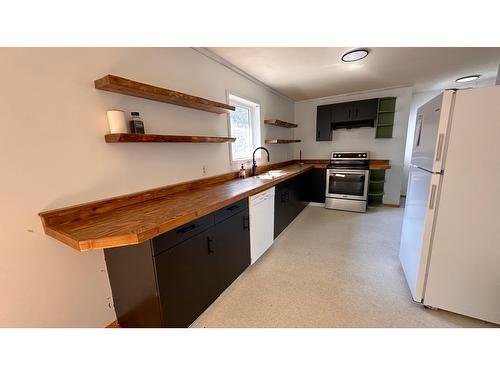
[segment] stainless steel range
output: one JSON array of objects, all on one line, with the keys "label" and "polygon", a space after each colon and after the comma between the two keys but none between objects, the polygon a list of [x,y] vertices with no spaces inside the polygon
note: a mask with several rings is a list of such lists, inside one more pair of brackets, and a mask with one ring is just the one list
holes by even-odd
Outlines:
[{"label": "stainless steel range", "polygon": [[369,176],[369,152],[332,152],[330,164],[327,166],[326,181],[326,191],[325,208],[359,212],[366,212]]}]

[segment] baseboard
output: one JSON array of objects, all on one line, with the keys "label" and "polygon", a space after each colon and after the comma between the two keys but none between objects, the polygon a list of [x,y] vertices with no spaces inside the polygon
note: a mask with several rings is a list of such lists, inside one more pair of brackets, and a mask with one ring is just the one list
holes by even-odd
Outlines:
[{"label": "baseboard", "polygon": [[400,204],[383,204],[384,207],[396,208],[400,208]]},{"label": "baseboard", "polygon": [[314,202],[310,202],[308,205],[312,206],[323,207],[326,205],[324,203]]},{"label": "baseboard", "polygon": [[105,328],[121,328],[121,327],[117,321],[116,320],[106,326]]}]

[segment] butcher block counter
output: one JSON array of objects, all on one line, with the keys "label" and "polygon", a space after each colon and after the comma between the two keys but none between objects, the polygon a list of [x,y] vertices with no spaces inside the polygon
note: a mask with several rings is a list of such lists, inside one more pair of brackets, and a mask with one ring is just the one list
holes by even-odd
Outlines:
[{"label": "butcher block counter", "polygon": [[258,167],[257,174],[273,169],[284,170],[284,175],[268,180],[255,177],[239,178],[237,172],[202,179],[94,202],[39,213],[46,234],[80,251],[84,251],[136,244],[145,241],[244,198],[265,190],[283,181],[305,172],[313,168],[312,164],[299,165],[291,161]]},{"label": "butcher block counter", "polygon": [[[262,166],[257,169],[258,174],[273,169],[284,170],[284,174],[271,180],[248,177],[240,180],[237,171],[221,175],[158,188],[83,204],[39,213],[46,234],[77,250],[82,251],[138,244],[237,201],[265,190],[281,182],[314,168],[325,168],[329,160],[295,160]],[[389,160],[370,160],[370,169],[390,169]],[[247,175],[251,174],[249,169]]]},{"label": "butcher block counter", "polygon": [[[370,159],[369,162],[369,170],[385,170],[391,168],[389,160]],[[316,168],[325,168],[330,163],[330,159],[305,159],[301,160],[294,160],[298,163],[300,162],[308,165],[312,165]]]}]

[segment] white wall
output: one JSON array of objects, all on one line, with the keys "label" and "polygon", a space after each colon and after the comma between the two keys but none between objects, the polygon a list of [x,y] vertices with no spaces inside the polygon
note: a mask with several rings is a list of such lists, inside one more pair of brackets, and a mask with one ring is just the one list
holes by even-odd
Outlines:
[{"label": "white wall", "polygon": [[[110,73],[220,101],[226,102],[226,90],[243,95],[261,104],[262,120],[275,117],[293,121],[293,103],[270,92],[189,48],[115,49],[35,49],[22,48],[18,49],[0,49],[0,70],[2,74],[0,156],[1,181],[0,186],[0,253],[0,326],[63,327],[102,327],[115,319],[107,274],[102,250],[80,253],[45,235],[37,213],[41,211],[161,186],[202,177],[202,165],[207,166],[207,175],[222,174],[239,166],[230,166],[228,144],[105,144],[103,137],[108,130],[105,110],[113,108],[140,112],[145,121],[146,131],[151,133],[224,136],[228,135],[227,116],[214,114],[97,90],[93,86],[94,80]],[[271,147],[271,163],[292,158],[292,147]],[[262,128],[262,138],[272,134],[275,130],[267,126]]]},{"label": "white wall", "polygon": [[[403,164],[408,117],[412,88],[408,87],[383,90],[377,90],[298,102],[295,105],[295,121],[300,126],[294,130],[294,137],[303,141],[294,145],[294,157],[298,158],[301,149],[303,159],[328,159],[332,151],[369,151],[372,159],[389,159],[392,167],[387,171],[385,188],[384,203],[399,204],[399,200],[403,173]],[[385,96],[397,96],[396,112],[392,139],[375,139],[375,129],[369,127],[347,130],[333,130],[333,140],[329,142],[316,142],[316,109],[319,105],[381,97]]]}]

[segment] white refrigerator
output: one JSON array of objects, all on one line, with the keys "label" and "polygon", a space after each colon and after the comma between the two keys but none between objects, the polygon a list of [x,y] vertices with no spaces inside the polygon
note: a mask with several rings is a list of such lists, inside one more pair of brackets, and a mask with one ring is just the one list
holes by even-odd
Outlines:
[{"label": "white refrigerator", "polygon": [[400,259],[413,299],[427,306],[446,310],[500,324],[500,85],[476,89],[447,90],[418,109],[400,246]]}]

